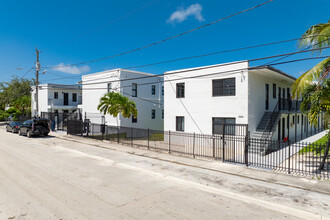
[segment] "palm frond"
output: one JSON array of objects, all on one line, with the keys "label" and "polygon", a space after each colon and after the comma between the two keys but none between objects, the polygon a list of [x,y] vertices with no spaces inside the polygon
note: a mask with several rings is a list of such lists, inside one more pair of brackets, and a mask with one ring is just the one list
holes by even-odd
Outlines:
[{"label": "palm frond", "polygon": [[[305,47],[310,46],[314,49],[321,48],[330,44],[330,22],[326,23],[322,23],[315,25],[311,26],[302,36],[302,39],[299,40],[298,45],[300,47]],[[314,52],[322,53],[322,50],[318,50]]]},{"label": "palm frond", "polygon": [[314,67],[303,74],[296,80],[292,86],[293,99],[294,98],[299,98],[304,90],[308,86],[314,83],[318,83],[321,78],[326,78],[329,74],[328,69],[330,65],[330,57],[322,61],[315,66]]}]

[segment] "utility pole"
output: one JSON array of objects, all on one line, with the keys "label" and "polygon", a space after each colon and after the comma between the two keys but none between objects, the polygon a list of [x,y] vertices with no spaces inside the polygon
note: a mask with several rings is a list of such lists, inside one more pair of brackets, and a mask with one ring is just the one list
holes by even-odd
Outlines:
[{"label": "utility pole", "polygon": [[36,116],[39,116],[39,107],[38,100],[39,80],[40,62],[39,64],[39,51],[36,47]]}]

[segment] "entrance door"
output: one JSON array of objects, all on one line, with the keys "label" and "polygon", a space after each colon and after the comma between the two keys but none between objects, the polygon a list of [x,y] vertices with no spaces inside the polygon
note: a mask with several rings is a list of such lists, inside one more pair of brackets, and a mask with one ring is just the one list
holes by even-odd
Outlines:
[{"label": "entrance door", "polygon": [[64,105],[68,105],[68,93],[64,93]]},{"label": "entrance door", "polygon": [[279,110],[283,109],[282,108],[281,96],[281,92],[282,90],[280,86],[278,89],[278,94],[279,106]]},{"label": "entrance door", "polygon": [[281,139],[281,120],[279,120],[278,123],[278,141],[282,140]]},{"label": "entrance door", "polygon": [[265,96],[266,94],[265,101],[265,109],[268,110],[269,110],[269,84],[265,84]]}]

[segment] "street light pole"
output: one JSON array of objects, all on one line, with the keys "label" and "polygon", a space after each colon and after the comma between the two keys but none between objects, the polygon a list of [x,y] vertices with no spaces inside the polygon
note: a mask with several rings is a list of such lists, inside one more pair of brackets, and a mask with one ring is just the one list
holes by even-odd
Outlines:
[{"label": "street light pole", "polygon": [[39,64],[39,51],[36,47],[36,116],[39,116],[39,105],[38,100],[39,80],[40,62]]}]

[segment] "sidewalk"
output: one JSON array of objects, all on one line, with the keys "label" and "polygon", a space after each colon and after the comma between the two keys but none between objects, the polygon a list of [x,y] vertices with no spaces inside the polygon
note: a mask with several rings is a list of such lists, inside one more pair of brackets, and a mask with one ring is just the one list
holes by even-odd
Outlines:
[{"label": "sidewalk", "polygon": [[168,154],[146,149],[145,148],[133,147],[123,145],[112,142],[102,141],[75,136],[66,135],[62,132],[58,133],[52,131],[51,135],[61,139],[90,145],[94,147],[109,149],[139,156],[163,161],[191,167],[232,175],[275,184],[292,187],[309,191],[322,193],[330,195],[330,181],[317,180],[306,177],[301,177],[279,173],[269,170],[268,171],[264,170],[247,167],[243,165],[224,163],[220,161],[201,159],[182,156],[178,156],[174,154]]}]

